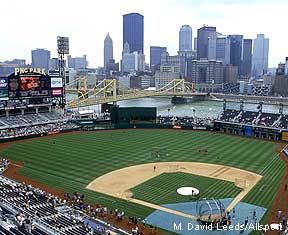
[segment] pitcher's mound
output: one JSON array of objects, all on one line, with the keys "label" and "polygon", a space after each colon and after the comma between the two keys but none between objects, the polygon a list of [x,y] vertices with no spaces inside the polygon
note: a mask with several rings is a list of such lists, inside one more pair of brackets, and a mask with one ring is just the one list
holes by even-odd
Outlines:
[{"label": "pitcher's mound", "polygon": [[177,189],[177,193],[181,195],[188,196],[190,195],[195,196],[199,194],[199,190],[195,188],[191,187],[182,187]]}]

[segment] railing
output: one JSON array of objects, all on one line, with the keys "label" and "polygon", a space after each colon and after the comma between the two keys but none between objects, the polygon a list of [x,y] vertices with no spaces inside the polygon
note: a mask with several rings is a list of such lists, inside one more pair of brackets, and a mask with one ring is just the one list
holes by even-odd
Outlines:
[{"label": "railing", "polygon": [[[36,226],[45,230],[45,232],[47,232],[52,235],[64,235],[64,233],[43,221],[40,220],[40,218],[35,217],[35,215],[27,211],[22,208],[15,205],[12,202],[8,201],[4,198],[0,198],[1,199],[0,204],[2,207],[10,211],[14,214],[21,213],[32,218],[33,218],[33,222]],[[19,183],[16,182],[3,176],[1,176],[2,179],[6,179],[4,180],[9,183],[13,183],[18,185]]]}]

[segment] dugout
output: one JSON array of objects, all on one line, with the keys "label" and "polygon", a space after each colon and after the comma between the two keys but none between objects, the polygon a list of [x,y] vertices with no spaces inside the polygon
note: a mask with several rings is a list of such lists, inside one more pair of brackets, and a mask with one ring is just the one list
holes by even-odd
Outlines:
[{"label": "dugout", "polygon": [[111,112],[115,107],[119,107],[113,104],[105,103],[103,104],[101,104],[101,113],[108,113],[106,112],[111,113]]},{"label": "dugout", "polygon": [[125,107],[113,106],[115,107],[111,107],[111,110],[110,115],[112,123],[117,123],[140,124],[144,123],[155,124],[156,122],[156,117],[157,111],[155,107]]}]

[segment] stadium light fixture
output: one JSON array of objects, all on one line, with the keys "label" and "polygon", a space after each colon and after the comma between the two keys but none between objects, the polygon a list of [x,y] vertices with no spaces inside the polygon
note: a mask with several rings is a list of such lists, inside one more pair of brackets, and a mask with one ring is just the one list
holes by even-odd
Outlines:
[{"label": "stadium light fixture", "polygon": [[64,58],[65,54],[69,54],[69,39],[68,37],[64,37],[58,36],[57,39],[57,49],[59,60],[59,75],[62,79],[63,86],[63,90],[62,95],[63,95],[62,100],[62,104],[63,110],[65,110],[66,100],[66,80],[65,63]]},{"label": "stadium light fixture", "polygon": [[58,54],[69,54],[69,39],[68,37],[64,37],[58,36],[57,39],[57,48]]}]

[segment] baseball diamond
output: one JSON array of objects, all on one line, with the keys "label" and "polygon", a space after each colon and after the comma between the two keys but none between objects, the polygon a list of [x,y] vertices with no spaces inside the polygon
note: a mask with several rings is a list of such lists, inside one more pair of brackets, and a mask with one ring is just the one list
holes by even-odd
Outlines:
[{"label": "baseball diamond", "polygon": [[[285,164],[278,155],[276,151],[282,145],[278,143],[209,132],[185,131],[179,130],[133,129],[131,130],[120,130],[85,132],[79,132],[58,135],[47,138],[38,138],[27,141],[14,142],[1,150],[1,154],[12,160],[25,163],[18,173],[59,191],[69,193],[78,192],[85,195],[85,201],[92,204],[96,203],[114,210],[125,211],[126,215],[144,219],[165,230],[172,230],[155,222],[158,222],[154,218],[157,211],[180,217],[196,220],[198,214],[181,209],[181,203],[192,203],[198,199],[180,195],[175,196],[177,188],[187,186],[194,187],[200,189],[200,197],[223,199],[227,211],[245,205],[242,217],[249,216],[252,211],[257,209],[261,221],[266,222],[274,199],[285,170]],[[155,152],[155,149],[165,149],[165,153],[160,158],[151,156],[151,151]]]}]

